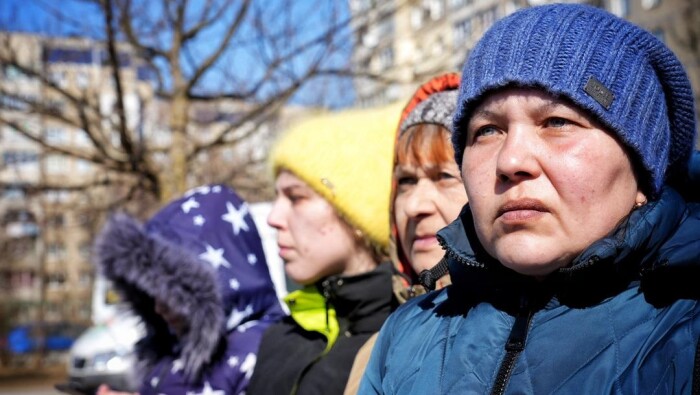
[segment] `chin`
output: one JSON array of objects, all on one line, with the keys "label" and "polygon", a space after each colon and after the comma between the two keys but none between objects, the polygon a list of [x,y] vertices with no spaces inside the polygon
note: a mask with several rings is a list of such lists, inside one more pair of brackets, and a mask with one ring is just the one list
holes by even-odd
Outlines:
[{"label": "chin", "polygon": [[539,277],[547,276],[565,265],[560,260],[553,257],[550,259],[543,257],[539,254],[533,254],[533,256],[520,249],[515,248],[508,251],[512,254],[507,254],[503,256],[496,255],[499,262],[504,266],[520,274],[528,276]]}]

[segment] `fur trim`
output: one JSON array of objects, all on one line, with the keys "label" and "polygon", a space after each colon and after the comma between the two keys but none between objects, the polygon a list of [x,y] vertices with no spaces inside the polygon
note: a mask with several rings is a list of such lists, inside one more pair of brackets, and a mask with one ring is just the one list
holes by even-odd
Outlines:
[{"label": "fur trim", "polygon": [[[142,341],[148,343],[159,337],[152,334],[162,333],[165,322],[153,310],[155,298],[188,320],[190,330],[179,339],[182,347],[181,357],[184,364],[184,372],[190,378],[194,379],[211,360],[224,334],[224,314],[215,271],[208,265],[202,264],[199,259],[186,250],[155,235],[148,235],[137,221],[125,214],[117,214],[112,217],[97,238],[95,246],[96,265],[103,276],[111,280],[134,311],[144,320],[149,334]],[[147,358],[153,362],[160,355],[152,355]],[[142,348],[150,344],[141,344]],[[155,346],[156,350],[164,348]]]}]

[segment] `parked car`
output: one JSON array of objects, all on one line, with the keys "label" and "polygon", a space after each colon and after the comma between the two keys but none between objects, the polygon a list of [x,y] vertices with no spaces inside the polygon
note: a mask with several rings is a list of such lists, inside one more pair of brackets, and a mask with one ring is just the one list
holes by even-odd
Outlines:
[{"label": "parked car", "polygon": [[103,323],[90,327],[76,340],[71,349],[68,369],[70,386],[77,390],[92,394],[100,384],[107,384],[113,389],[125,391],[135,391],[130,381],[131,369],[134,363],[133,347],[143,333],[143,329],[139,319],[127,313],[118,313],[111,319]]}]

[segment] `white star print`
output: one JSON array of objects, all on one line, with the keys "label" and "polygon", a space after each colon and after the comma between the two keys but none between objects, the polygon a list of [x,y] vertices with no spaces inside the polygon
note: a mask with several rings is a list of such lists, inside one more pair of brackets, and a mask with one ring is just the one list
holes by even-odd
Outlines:
[{"label": "white star print", "polygon": [[240,325],[236,328],[237,331],[242,333],[247,331],[247,329],[254,326],[258,324],[260,322],[257,320],[252,320],[254,321],[249,321],[244,323]]},{"label": "white star print", "polygon": [[229,330],[239,325],[242,321],[253,313],[252,305],[247,305],[244,311],[240,311],[234,308],[231,313],[227,322],[227,329]]},{"label": "white star print", "polygon": [[188,214],[192,208],[199,208],[199,204],[194,197],[192,197],[188,199],[188,200],[181,204],[181,209],[182,209],[184,213]]},{"label": "white star print", "polygon": [[159,378],[157,377],[153,377],[150,381],[150,383],[153,388],[157,387],[159,382]]},{"label": "white star print", "polygon": [[187,391],[187,395],[225,395],[225,391],[221,390],[213,390],[211,386],[208,381],[204,383],[204,387],[200,393],[192,392]]},{"label": "white star print", "polygon": [[236,356],[232,356],[228,359],[227,363],[230,367],[234,367],[238,365],[239,363],[239,358]]},{"label": "white star print", "polygon": [[202,215],[198,215],[194,217],[193,220],[194,225],[198,226],[202,226],[206,221],[204,217]]},{"label": "white star print", "polygon": [[199,259],[200,258],[206,261],[212,265],[217,270],[220,266],[224,266],[230,269],[230,264],[223,256],[224,250],[223,248],[217,249],[213,248],[211,245],[207,244],[206,248],[206,252],[199,255]]},{"label": "white star print", "polygon": [[231,289],[237,290],[240,288],[240,284],[238,280],[234,278],[233,278],[229,280],[229,285]]},{"label": "white star print", "polygon": [[256,362],[257,359],[255,354],[251,353],[249,353],[243,362],[240,367],[240,371],[245,374],[246,379],[250,379],[252,375]]},{"label": "white star print", "polygon": [[190,196],[196,193],[200,194],[205,195],[209,193],[211,189],[208,185],[204,185],[202,186],[196,187],[189,190],[185,193],[185,196]]},{"label": "white star print", "polygon": [[226,206],[228,212],[222,216],[222,219],[232,224],[233,232],[237,236],[242,228],[245,232],[249,230],[249,228],[245,221],[245,217],[248,213],[248,207],[246,203],[243,203],[237,211],[235,206],[229,202],[226,202]]},{"label": "white star print", "polygon": [[171,372],[173,374],[179,371],[183,370],[184,366],[184,361],[180,360],[182,359],[177,359],[175,360],[174,360],[172,365]]},{"label": "white star print", "polygon": [[211,188],[211,192],[216,193],[220,193],[222,189],[220,185],[216,185]]},{"label": "white star print", "polygon": [[257,263],[257,257],[253,254],[252,253],[247,255],[247,260],[249,264],[254,265]]}]

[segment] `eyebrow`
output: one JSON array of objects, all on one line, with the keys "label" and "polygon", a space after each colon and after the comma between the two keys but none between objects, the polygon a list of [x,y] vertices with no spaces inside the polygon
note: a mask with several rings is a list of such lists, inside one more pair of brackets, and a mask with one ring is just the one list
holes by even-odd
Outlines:
[{"label": "eyebrow", "polygon": [[289,185],[291,186],[286,186],[280,189],[284,194],[292,193],[296,191],[306,192],[307,189],[308,188],[302,185]]}]

